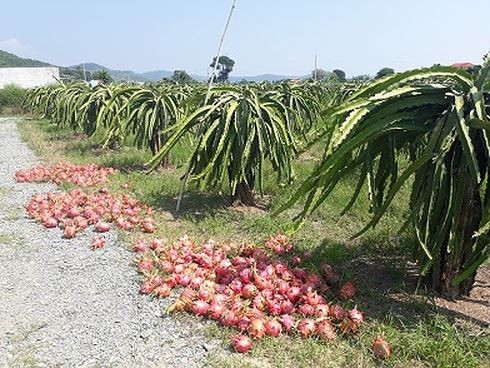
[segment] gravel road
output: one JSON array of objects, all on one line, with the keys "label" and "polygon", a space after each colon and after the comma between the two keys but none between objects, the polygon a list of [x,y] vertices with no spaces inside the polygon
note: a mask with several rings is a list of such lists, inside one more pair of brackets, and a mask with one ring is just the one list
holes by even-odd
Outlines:
[{"label": "gravel road", "polygon": [[89,245],[92,235],[88,232],[70,240],[63,239],[59,229],[46,230],[27,217],[23,207],[32,195],[57,189],[51,184],[17,184],[13,177],[15,170],[29,168],[37,163],[36,158],[20,137],[14,119],[0,119],[0,367],[183,367],[188,368],[205,366],[206,354],[223,352],[223,344],[205,337],[201,321],[185,323],[163,313],[164,308],[169,302],[142,296],[138,293],[138,275],[132,263],[134,254],[118,241],[114,231],[109,234],[106,247],[98,251],[91,250]]}]

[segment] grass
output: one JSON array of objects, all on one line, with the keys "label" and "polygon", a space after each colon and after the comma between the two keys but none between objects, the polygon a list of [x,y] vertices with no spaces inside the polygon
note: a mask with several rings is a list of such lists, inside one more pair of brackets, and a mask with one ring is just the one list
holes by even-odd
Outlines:
[{"label": "grass", "polygon": [[37,348],[32,346],[27,346],[22,348],[15,352],[13,357],[13,361],[9,363],[8,368],[36,368],[42,365],[37,355]]},{"label": "grass", "polygon": [[13,351],[13,358],[7,367],[12,368],[20,367],[25,368],[30,367],[35,368],[41,365],[37,352],[38,348],[31,343],[27,343],[27,340],[34,334],[46,326],[46,323],[35,323],[24,327],[16,331],[16,334],[10,337],[9,341],[15,348]]},{"label": "grass", "polygon": [[24,216],[24,210],[25,209],[16,207],[17,208],[13,208],[7,212],[6,213],[4,219],[8,221],[15,221],[19,219]]},{"label": "grass", "polygon": [[0,234],[0,244],[7,245],[9,245],[17,242],[20,240],[19,236],[11,234],[1,233]]},{"label": "grass", "polygon": [[[340,338],[330,345],[316,340],[284,336],[278,339],[265,339],[257,344],[253,352],[245,357],[233,355],[211,357],[210,365],[214,367],[368,367],[382,366],[403,367],[490,367],[490,341],[487,327],[477,321],[469,321],[465,315],[452,313],[433,304],[429,296],[422,291],[415,295],[416,282],[414,266],[409,260],[415,242],[410,234],[400,237],[394,236],[403,222],[407,212],[406,196],[408,188],[396,199],[385,217],[378,226],[360,239],[350,240],[351,236],[369,220],[367,196],[362,196],[349,213],[339,216],[353,189],[354,178],[344,180],[330,197],[292,238],[299,251],[310,250],[313,255],[308,267],[314,269],[325,261],[331,263],[347,278],[355,278],[359,292],[356,301],[361,309],[366,311],[367,323],[359,335],[348,339]],[[266,177],[263,203],[265,210],[247,210],[229,207],[226,188],[218,190],[203,190],[192,184],[187,189],[181,210],[178,214],[174,209],[188,148],[180,145],[172,154],[174,169],[146,174],[142,166],[150,157],[149,152],[124,147],[118,151],[101,149],[96,139],[87,139],[70,131],[60,130],[47,120],[19,122],[21,134],[35,152],[47,162],[68,161],[78,163],[96,163],[115,167],[119,169],[108,185],[114,192],[122,192],[122,184],[127,183],[135,196],[158,210],[158,230],[155,236],[171,241],[185,234],[199,240],[213,239],[226,241],[261,242],[273,234],[290,229],[291,219],[298,209],[291,210],[274,217],[271,212],[287,199],[300,180],[288,186],[277,185],[271,170]],[[369,349],[372,341],[380,333],[392,344],[394,353],[386,363],[375,360]],[[296,176],[301,179],[311,171],[321,150],[314,149],[294,164]],[[227,339],[232,332],[216,327],[209,330],[209,334]]]},{"label": "grass", "polygon": [[[19,219],[23,214],[23,208],[15,207],[16,208],[7,209],[4,213],[4,214],[3,218],[8,221],[13,221]],[[12,193],[12,188],[10,187],[4,187],[0,186],[0,200],[7,197],[8,196]]]},{"label": "grass", "polygon": [[42,323],[36,323],[28,326],[24,328],[19,331],[17,331],[17,334],[11,337],[10,341],[16,343],[22,342],[28,339],[32,334],[37,332],[43,328],[48,324]]},{"label": "grass", "polygon": [[26,92],[26,89],[25,89],[12,84],[0,88],[0,116],[18,115],[23,113],[22,104],[24,100]]},{"label": "grass", "polygon": [[5,197],[7,196],[11,193],[12,189],[13,188],[9,187],[0,186],[0,199],[1,197]]}]

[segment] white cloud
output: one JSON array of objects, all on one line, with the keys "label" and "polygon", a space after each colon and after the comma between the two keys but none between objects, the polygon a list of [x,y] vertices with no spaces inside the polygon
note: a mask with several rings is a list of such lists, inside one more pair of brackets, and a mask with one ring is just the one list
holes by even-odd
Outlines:
[{"label": "white cloud", "polygon": [[10,38],[8,39],[0,40],[0,50],[2,50],[16,54],[24,54],[28,53],[32,51],[30,46],[23,43],[19,40],[15,38]]}]

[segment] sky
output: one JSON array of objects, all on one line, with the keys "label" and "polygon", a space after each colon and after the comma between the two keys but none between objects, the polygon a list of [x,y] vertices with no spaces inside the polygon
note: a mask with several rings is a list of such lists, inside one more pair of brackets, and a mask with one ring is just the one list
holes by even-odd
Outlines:
[{"label": "sky", "polygon": [[[490,22],[488,10],[489,0],[476,0],[469,2],[449,0],[238,0],[224,44],[223,53],[237,61],[232,75],[243,76],[270,73],[295,76],[310,74],[314,67],[314,57],[318,55],[318,67],[327,70],[342,69],[350,76],[364,74],[374,75],[380,68],[387,66],[399,71],[417,67],[466,61],[481,63],[483,54],[490,50]],[[0,0],[0,49],[62,66],[74,65],[83,62],[95,62],[111,68],[142,72],[160,69],[169,70],[183,69],[190,73],[205,75],[217,48],[233,0],[87,0],[81,1],[59,0]]]}]

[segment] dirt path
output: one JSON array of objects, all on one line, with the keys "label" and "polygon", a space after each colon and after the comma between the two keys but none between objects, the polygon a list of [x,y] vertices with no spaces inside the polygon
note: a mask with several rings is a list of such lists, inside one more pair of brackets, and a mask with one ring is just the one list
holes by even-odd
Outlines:
[{"label": "dirt path", "polygon": [[21,140],[14,119],[0,119],[0,367],[199,367],[205,364],[205,355],[217,350],[221,344],[205,339],[199,323],[183,323],[162,313],[167,302],[159,301],[138,295],[138,276],[132,264],[134,255],[118,242],[114,234],[109,236],[106,248],[99,251],[92,251],[89,246],[92,234],[87,233],[70,240],[63,239],[59,229],[47,230],[26,217],[23,206],[33,194],[55,189],[51,184],[17,184],[12,177],[16,170],[33,166],[37,163],[34,155]]}]

